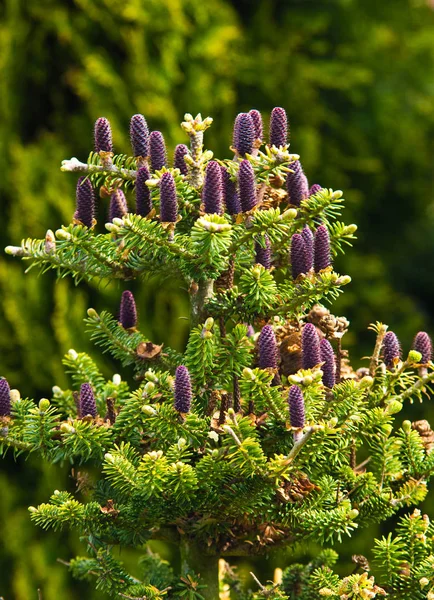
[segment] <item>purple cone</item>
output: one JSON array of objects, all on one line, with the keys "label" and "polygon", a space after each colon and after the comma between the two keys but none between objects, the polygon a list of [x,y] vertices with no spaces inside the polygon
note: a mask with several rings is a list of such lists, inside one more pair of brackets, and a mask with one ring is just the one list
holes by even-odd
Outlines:
[{"label": "purple cone", "polygon": [[202,199],[204,206],[205,213],[210,214],[216,214],[220,215],[223,214],[223,189],[221,169],[219,164],[215,161],[210,161],[207,165],[205,173],[205,177],[202,195]]},{"label": "purple cone", "polygon": [[255,139],[255,128],[253,120],[250,114],[246,113],[241,113],[237,115],[234,125],[233,136],[233,147],[237,150],[238,155],[243,156],[247,153],[251,154],[252,152]]},{"label": "purple cone", "polygon": [[247,329],[246,336],[249,337],[253,337],[255,335],[255,331],[252,325],[251,324],[247,324]]},{"label": "purple cone", "polygon": [[114,218],[122,218],[128,212],[128,208],[126,203],[126,199],[124,193],[118,189],[111,195],[109,209],[109,221],[112,222]]},{"label": "purple cone", "polygon": [[99,151],[109,152],[113,152],[112,136],[111,127],[109,122],[106,118],[102,117],[97,119],[95,123],[94,130],[94,142],[95,152],[101,152]]},{"label": "purple cone", "polygon": [[314,195],[322,190],[322,186],[321,186],[318,184],[313,184],[310,188],[308,194],[309,197],[313,195]]},{"label": "purple cone", "polygon": [[320,343],[318,334],[314,325],[310,323],[304,325],[302,332],[302,363],[303,369],[311,369],[321,362]]},{"label": "purple cone", "polygon": [[257,204],[255,177],[252,165],[248,160],[242,160],[240,164],[238,173],[239,193],[242,212],[246,212],[252,210]]},{"label": "purple cone", "polygon": [[76,211],[73,217],[87,227],[92,228],[95,210],[95,196],[92,184],[89,179],[83,176],[78,179],[76,190]]},{"label": "purple cone", "polygon": [[430,362],[432,358],[432,342],[430,336],[425,332],[418,332],[414,339],[412,348],[418,352],[422,354],[421,363],[426,364]]},{"label": "purple cone", "polygon": [[81,385],[80,392],[80,398],[79,402],[80,412],[80,417],[84,417],[90,415],[95,418],[97,414],[96,404],[94,394],[90,383],[85,383]]},{"label": "purple cone", "polygon": [[301,233],[305,244],[306,256],[306,268],[307,272],[313,268],[314,258],[314,236],[310,228],[306,225],[303,229]]},{"label": "purple cone", "polygon": [[190,376],[188,369],[182,365],[176,368],[175,376],[174,395],[174,406],[176,411],[184,414],[190,411],[192,399],[192,390]]},{"label": "purple cone", "polygon": [[150,179],[150,174],[148,166],[145,165],[138,169],[135,185],[136,209],[136,214],[146,217],[152,209],[152,203],[150,188],[146,185],[146,181]]},{"label": "purple cone", "polygon": [[263,134],[263,125],[261,113],[257,110],[253,109],[251,110],[250,110],[248,114],[249,114],[252,120],[254,128],[255,140],[261,140],[262,142]]},{"label": "purple cone", "polygon": [[276,107],[272,109],[270,121],[269,140],[269,145],[279,147],[287,145],[288,127],[287,116],[285,110],[280,107]]},{"label": "purple cone", "polygon": [[231,215],[235,215],[241,213],[241,207],[240,203],[239,194],[236,186],[236,182],[231,180],[229,172],[226,167],[222,166],[221,168],[223,185],[223,191],[224,201],[227,213]]},{"label": "purple cone", "polygon": [[301,201],[309,197],[309,188],[307,179],[303,171],[300,161],[298,160],[288,166],[295,172],[293,173],[288,173],[287,178],[287,190],[291,204],[295,206],[300,206]]},{"label": "purple cone", "polygon": [[164,138],[161,132],[157,131],[151,132],[149,140],[150,144],[150,156],[151,170],[154,171],[161,170],[165,166],[167,161],[166,154],[166,150]]},{"label": "purple cone", "polygon": [[3,378],[4,379],[0,379],[0,417],[9,416],[11,412],[10,389],[9,385],[7,380]]},{"label": "purple cone", "polygon": [[296,385],[292,385],[289,390],[288,401],[290,416],[290,423],[292,427],[299,428],[303,428],[305,424],[305,411],[303,394],[300,388]]},{"label": "purple cone", "polygon": [[255,260],[256,264],[261,264],[264,268],[269,269],[271,268],[271,243],[269,237],[265,233],[264,238],[265,246],[261,245],[260,241],[255,241],[255,256],[256,254]]},{"label": "purple cone", "polygon": [[329,341],[325,338],[320,341],[320,345],[321,361],[324,363],[321,368],[323,372],[322,380],[324,385],[332,390],[336,382],[336,361],[333,349]]},{"label": "purple cone", "polygon": [[268,368],[277,369],[277,345],[274,331],[270,325],[265,325],[262,329],[258,338],[258,365],[260,369]]},{"label": "purple cone", "polygon": [[189,154],[189,151],[186,145],[182,144],[176,145],[174,156],[174,167],[180,170],[182,175],[187,175],[188,169],[187,165],[184,159],[185,156]]},{"label": "purple cone", "polygon": [[329,267],[332,263],[330,251],[330,241],[329,234],[327,229],[324,225],[320,225],[317,229],[315,233],[314,242],[314,262],[315,272],[319,273],[318,272]]},{"label": "purple cone", "polygon": [[295,279],[302,273],[307,273],[306,247],[305,242],[302,235],[298,234],[294,234],[291,239],[291,246],[290,255],[292,274],[293,279]]},{"label": "purple cone", "polygon": [[130,119],[130,138],[134,156],[137,157],[147,157],[149,154],[149,131],[147,123],[143,115],[137,114]]},{"label": "purple cone", "polygon": [[129,329],[135,327],[137,323],[137,312],[135,300],[133,295],[130,291],[126,290],[122,294],[119,313],[120,317],[119,320],[121,324],[125,329]]},{"label": "purple cone", "polygon": [[178,207],[175,182],[171,172],[167,172],[162,175],[160,182],[160,222],[169,222],[176,223],[178,216]]},{"label": "purple cone", "polygon": [[401,359],[401,349],[399,341],[395,333],[389,330],[384,337],[383,342],[383,354],[384,362],[388,368],[392,368],[394,365],[395,359]]}]

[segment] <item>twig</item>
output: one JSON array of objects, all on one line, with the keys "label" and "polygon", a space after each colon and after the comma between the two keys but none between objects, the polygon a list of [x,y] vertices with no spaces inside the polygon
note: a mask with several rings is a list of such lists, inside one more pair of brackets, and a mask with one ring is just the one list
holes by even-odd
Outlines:
[{"label": "twig", "polygon": [[379,330],[378,333],[374,350],[372,357],[371,356],[369,371],[371,377],[374,377],[378,364],[381,349],[383,340],[385,335],[387,331],[387,325],[382,325]]}]

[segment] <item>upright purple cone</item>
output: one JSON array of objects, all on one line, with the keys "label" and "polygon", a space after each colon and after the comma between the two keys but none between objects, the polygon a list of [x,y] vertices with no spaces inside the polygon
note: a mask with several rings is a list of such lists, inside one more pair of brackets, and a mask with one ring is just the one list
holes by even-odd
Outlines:
[{"label": "upright purple cone", "polygon": [[137,312],[135,300],[132,292],[126,290],[122,293],[119,314],[119,320],[122,326],[126,329],[134,328],[137,323]]},{"label": "upright purple cone", "polygon": [[270,121],[269,140],[269,145],[279,147],[287,145],[288,128],[288,124],[286,112],[282,107],[276,107],[272,109]]},{"label": "upright purple cone", "polygon": [[249,114],[252,120],[254,128],[255,140],[255,141],[260,140],[258,141],[262,141],[263,135],[263,125],[261,113],[257,110],[255,109],[251,109],[253,110],[250,110],[248,114]]},{"label": "upright purple cone", "polygon": [[430,337],[426,332],[422,332],[422,331],[417,333],[413,342],[412,348],[418,352],[422,354],[421,363],[426,364],[430,362],[432,358],[432,342]]},{"label": "upright purple cone", "polygon": [[110,198],[109,213],[109,221],[112,222],[114,218],[122,218],[128,211],[128,209],[125,196],[122,190],[118,189],[112,194]]},{"label": "upright purple cone", "polygon": [[318,272],[329,267],[332,263],[330,251],[330,241],[329,234],[327,229],[324,225],[320,225],[317,229],[315,233],[314,242],[314,262],[315,272],[319,273]]},{"label": "upright purple cone", "polygon": [[150,174],[148,166],[144,165],[138,169],[137,174],[135,185],[136,209],[136,214],[145,217],[149,214],[152,209],[152,202],[150,188],[146,185],[146,181],[150,179]]},{"label": "upright purple cone", "polygon": [[260,332],[258,339],[258,366],[263,369],[268,368],[277,369],[277,358],[278,352],[275,334],[271,326],[269,325],[265,325]]},{"label": "upright purple cone", "polygon": [[140,114],[135,114],[130,121],[130,138],[134,156],[137,157],[147,157],[149,154],[149,129],[145,117]]},{"label": "upright purple cone", "polygon": [[74,218],[79,221],[88,228],[92,228],[95,210],[95,196],[92,184],[88,178],[84,177],[79,177],[76,188],[76,211],[74,215]]},{"label": "upright purple cone", "polygon": [[288,401],[290,416],[290,423],[292,427],[299,428],[303,428],[305,424],[305,411],[303,394],[301,389],[296,385],[292,385],[289,390]]},{"label": "upright purple cone", "polygon": [[233,146],[236,150],[239,156],[245,156],[246,153],[251,154],[254,146],[255,136],[255,128],[253,120],[250,114],[246,113],[241,113],[237,115],[234,125],[233,136]]},{"label": "upright purple cone", "polygon": [[175,377],[174,394],[174,406],[176,411],[180,413],[185,414],[189,412],[191,408],[192,396],[192,390],[190,376],[188,369],[183,365],[176,367]]},{"label": "upright purple cone", "polygon": [[176,223],[178,216],[178,207],[175,182],[171,173],[167,172],[162,175],[160,182],[160,222],[169,222]]},{"label": "upright purple cone", "polygon": [[291,246],[290,255],[292,275],[293,279],[296,279],[299,275],[303,273],[307,273],[306,247],[305,242],[302,235],[298,234],[294,234],[291,239]]},{"label": "upright purple cone", "polygon": [[301,234],[305,243],[306,257],[306,268],[307,272],[313,268],[314,260],[314,236],[310,228],[306,225],[302,230]]},{"label": "upright purple cone", "polygon": [[161,170],[165,166],[167,162],[166,149],[164,138],[161,132],[157,131],[152,131],[149,138],[150,146],[150,156],[151,170],[154,171]]},{"label": "upright purple cone", "polygon": [[324,363],[321,368],[323,372],[322,380],[324,385],[332,390],[336,382],[336,361],[333,349],[329,341],[325,338],[320,341],[320,345],[321,361]]},{"label": "upright purple cone", "polygon": [[300,161],[298,160],[288,166],[295,172],[287,174],[287,190],[291,204],[295,206],[300,206],[301,201],[309,197],[309,188],[307,179],[303,171]]},{"label": "upright purple cone", "polygon": [[11,412],[10,388],[7,380],[3,378],[4,379],[0,379],[0,417],[9,416]]},{"label": "upright purple cone", "polygon": [[313,184],[310,188],[308,194],[309,197],[313,195],[314,195],[322,190],[322,186],[321,186],[318,184]]},{"label": "upright purple cone", "polygon": [[394,368],[395,360],[401,358],[401,349],[399,341],[395,333],[389,330],[384,337],[383,342],[383,356],[384,362],[387,368]]},{"label": "upright purple cone", "polygon": [[226,167],[222,166],[221,169],[222,174],[223,190],[224,201],[227,213],[231,215],[235,215],[241,213],[241,207],[240,203],[239,194],[236,186],[236,182],[231,180],[229,172]]},{"label": "upright purple cone", "polygon": [[202,194],[202,199],[204,206],[205,213],[210,214],[216,214],[220,215],[223,214],[223,189],[221,169],[220,165],[215,161],[211,161],[207,164]]},{"label": "upright purple cone", "polygon": [[94,142],[95,152],[98,153],[101,151],[106,152],[112,152],[113,150],[112,136],[111,127],[109,122],[106,118],[102,117],[97,119],[95,123],[94,130]]},{"label": "upright purple cone", "polygon": [[185,156],[189,155],[189,151],[187,146],[183,144],[178,144],[175,149],[174,158],[174,167],[180,170],[182,175],[187,175],[188,171],[187,165],[185,161]]},{"label": "upright purple cone", "polygon": [[242,160],[240,164],[238,173],[239,193],[242,212],[246,212],[251,210],[257,205],[257,199],[255,177],[252,165],[248,160]]},{"label": "upright purple cone", "polygon": [[302,363],[303,369],[312,369],[321,362],[320,343],[318,334],[314,325],[310,323],[304,325],[302,332]]},{"label": "upright purple cone", "polygon": [[262,245],[259,241],[255,241],[255,260],[256,264],[261,264],[264,268],[269,269],[271,268],[271,243],[269,237],[265,233],[263,242],[266,244]]},{"label": "upright purple cone", "polygon": [[94,394],[90,383],[82,383],[80,390],[80,398],[79,402],[80,412],[80,417],[84,417],[90,415],[95,418],[97,414],[96,404]]}]

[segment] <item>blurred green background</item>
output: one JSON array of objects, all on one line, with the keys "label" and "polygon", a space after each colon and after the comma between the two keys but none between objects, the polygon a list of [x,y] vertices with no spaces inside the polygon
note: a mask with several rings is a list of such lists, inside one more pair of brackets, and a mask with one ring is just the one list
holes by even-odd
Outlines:
[{"label": "blurred green background", "polygon": [[[345,314],[353,324],[345,342],[356,364],[372,350],[373,334],[365,331],[370,321],[382,320],[397,332],[406,350],[418,328],[434,332],[434,278],[431,273],[434,260],[434,203],[432,166],[434,143],[434,8],[429,0],[238,0],[4,0],[0,5],[0,246],[19,243],[22,237],[43,237],[47,229],[69,222],[74,210],[75,176],[59,172],[60,160],[74,156],[84,160],[92,146],[92,122],[101,115],[111,120],[117,152],[129,152],[128,125],[131,114],[144,113],[152,129],[162,129],[171,153],[176,143],[186,141],[178,124],[186,111],[214,117],[214,125],[206,135],[206,145],[219,156],[229,156],[232,122],[237,112],[258,108],[267,120],[273,106],[285,106],[291,123],[291,149],[299,154],[310,182],[344,190],[347,206],[343,220],[359,224],[359,239],[354,249],[338,261],[337,270],[352,275],[353,281],[335,307],[336,314]],[[115,311],[121,289],[115,286],[74,286],[68,279],[55,283],[53,275],[24,274],[24,266],[0,253],[0,373],[24,394],[37,398],[50,394],[52,384],[67,386],[60,359],[71,346],[82,352],[91,348],[81,325],[87,306]],[[3,462],[0,472],[0,592],[6,600],[37,598],[36,589],[43,588],[43,600],[101,598],[86,583],[77,584],[56,560],[81,551],[78,540],[66,534],[46,534],[30,524],[26,507],[46,500],[53,489],[75,488],[67,468],[41,466],[35,459]],[[185,340],[187,304],[175,281],[162,287],[151,281],[136,287],[141,329],[155,340],[181,349]],[[364,532],[343,551],[366,551],[374,532]],[[274,558],[254,568],[270,578]],[[411,419],[429,415],[426,406],[410,408]],[[117,367],[104,362],[107,375]],[[101,201],[100,220],[108,207]]]}]

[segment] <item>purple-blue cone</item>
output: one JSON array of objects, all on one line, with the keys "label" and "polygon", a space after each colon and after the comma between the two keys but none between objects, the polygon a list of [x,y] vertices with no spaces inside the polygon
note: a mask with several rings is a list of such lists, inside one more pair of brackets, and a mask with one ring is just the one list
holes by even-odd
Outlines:
[{"label": "purple-blue cone", "polygon": [[425,332],[418,332],[414,339],[412,348],[418,352],[421,353],[422,357],[420,362],[423,364],[426,364],[430,362],[432,358],[432,342],[430,336]]},{"label": "purple-blue cone", "polygon": [[302,332],[302,363],[303,369],[312,369],[321,362],[320,345],[319,337],[316,329],[314,325],[310,323],[304,325]]},{"label": "purple-blue cone", "polygon": [[152,209],[152,203],[150,188],[146,185],[146,181],[150,179],[150,174],[148,166],[144,165],[138,169],[135,185],[136,209],[136,214],[146,217]]},{"label": "purple-blue cone", "polygon": [[319,273],[318,272],[329,267],[332,263],[330,251],[330,242],[329,233],[327,229],[324,225],[320,225],[317,229],[315,233],[314,242],[314,264],[315,272]]},{"label": "purple-blue cone", "polygon": [[238,190],[237,191],[236,182],[231,180],[229,172],[226,167],[222,166],[221,169],[223,185],[223,191],[224,201],[227,213],[231,215],[235,215],[241,213],[241,207]]},{"label": "purple-blue cone", "polygon": [[295,172],[287,174],[287,190],[291,204],[295,206],[300,206],[301,201],[309,197],[309,188],[307,179],[303,171],[300,161],[298,160],[288,166]]},{"label": "purple-blue cone", "polygon": [[178,207],[175,182],[171,172],[167,172],[162,175],[160,182],[160,222],[171,222],[176,223],[178,216]]},{"label": "purple-blue cone", "polygon": [[89,179],[83,176],[78,179],[76,190],[76,211],[73,217],[87,227],[92,228],[95,210],[95,196],[92,184]]},{"label": "purple-blue cone", "polygon": [[263,369],[268,368],[277,369],[277,355],[278,353],[276,339],[273,329],[270,325],[265,325],[260,332],[258,339],[258,366]]},{"label": "purple-blue cone", "polygon": [[174,167],[180,170],[182,175],[187,175],[188,171],[187,165],[185,161],[185,158],[189,153],[188,147],[184,144],[178,144],[175,149],[174,156]]},{"label": "purple-blue cone", "polygon": [[246,336],[249,337],[249,338],[254,336],[255,335],[255,331],[252,325],[251,324],[247,324],[247,329]]},{"label": "purple-blue cone", "polygon": [[306,225],[303,229],[301,233],[305,244],[306,268],[307,272],[313,268],[314,260],[314,236],[310,228]]},{"label": "purple-blue cone", "polygon": [[246,212],[251,210],[257,205],[257,199],[255,177],[252,165],[248,160],[242,160],[240,164],[238,173],[239,193],[240,201],[242,212]]},{"label": "purple-blue cone", "polygon": [[9,416],[11,412],[10,389],[9,385],[7,380],[3,378],[4,379],[0,379],[0,417]]},{"label": "purple-blue cone", "polygon": [[294,234],[291,239],[291,244],[290,255],[292,276],[294,280],[302,273],[307,273],[308,269],[307,270],[306,251],[305,242],[301,234]]},{"label": "purple-blue cone", "polygon": [[238,155],[243,156],[247,153],[251,154],[253,149],[255,138],[255,129],[252,117],[247,113],[241,113],[237,115],[234,125],[233,134],[233,147],[237,150]]},{"label": "purple-blue cone", "polygon": [[255,260],[256,264],[261,264],[264,268],[269,269],[271,268],[271,243],[269,237],[265,233],[263,242],[266,244],[262,245],[259,241],[255,241]]},{"label": "purple-blue cone", "polygon": [[305,411],[303,394],[300,388],[296,385],[292,385],[289,390],[288,401],[290,416],[290,423],[292,427],[299,428],[303,428],[305,424]]},{"label": "purple-blue cone", "polygon": [[204,211],[208,214],[216,214],[220,215],[223,214],[223,188],[221,168],[219,164],[215,161],[211,161],[207,164],[202,194],[202,201],[204,205]]},{"label": "purple-blue cone", "polygon": [[111,195],[109,209],[109,221],[112,222],[114,218],[122,218],[128,211],[128,209],[125,196],[122,190],[118,189]]},{"label": "purple-blue cone", "polygon": [[161,170],[165,166],[167,161],[166,152],[166,148],[164,138],[161,132],[157,131],[152,131],[149,138],[150,146],[150,158],[151,170],[154,171]]},{"label": "purple-blue cone", "polygon": [[325,386],[331,389],[333,388],[336,382],[336,361],[333,349],[329,341],[325,338],[320,341],[320,346],[321,360],[324,364],[322,365],[321,369],[323,373],[322,381]]},{"label": "purple-blue cone", "polygon": [[125,329],[129,329],[135,327],[137,323],[137,312],[135,300],[133,295],[131,291],[125,290],[122,294],[121,298],[119,314],[119,320],[121,324]]},{"label": "purple-blue cone", "polygon": [[308,194],[309,197],[313,195],[314,195],[322,190],[322,186],[321,186],[318,184],[313,184],[310,188]]},{"label": "purple-blue cone", "polygon": [[93,391],[90,383],[82,383],[80,390],[80,399],[79,403],[80,409],[80,417],[84,417],[90,414],[93,418],[97,416],[97,412],[95,399]]},{"label": "purple-blue cone", "polygon": [[149,154],[149,129],[145,117],[140,114],[135,114],[130,121],[130,138],[134,156],[137,157],[147,157]]},{"label": "purple-blue cone", "polygon": [[383,356],[384,362],[387,368],[391,368],[394,367],[395,359],[401,359],[401,349],[399,341],[395,333],[389,330],[384,337],[383,342]]},{"label": "purple-blue cone", "polygon": [[254,128],[255,140],[261,140],[262,142],[263,134],[263,125],[261,113],[257,110],[255,109],[251,109],[253,110],[250,110],[248,114],[249,114],[252,120]]},{"label": "purple-blue cone", "polygon": [[269,134],[269,145],[279,147],[287,145],[288,128],[288,124],[286,112],[283,108],[279,107],[275,107],[271,112]]},{"label": "purple-blue cone", "polygon": [[94,128],[94,146],[97,153],[101,151],[108,152],[112,152],[113,150],[112,136],[111,127],[109,122],[106,118],[102,117],[96,120]]},{"label": "purple-blue cone", "polygon": [[192,390],[190,376],[188,369],[183,365],[176,367],[174,390],[174,406],[176,411],[185,414],[189,412],[191,408],[192,396]]}]

